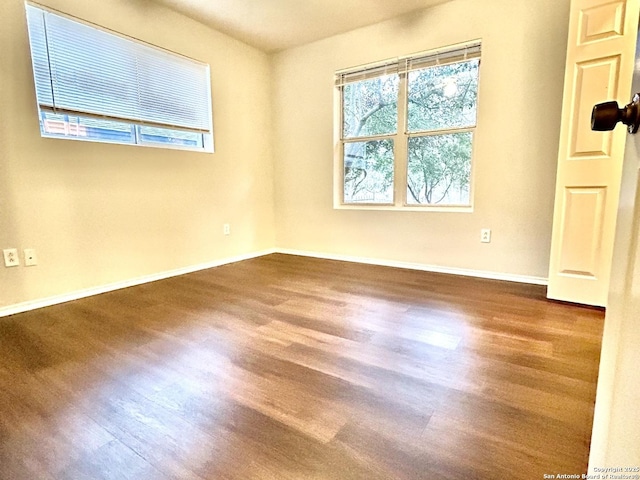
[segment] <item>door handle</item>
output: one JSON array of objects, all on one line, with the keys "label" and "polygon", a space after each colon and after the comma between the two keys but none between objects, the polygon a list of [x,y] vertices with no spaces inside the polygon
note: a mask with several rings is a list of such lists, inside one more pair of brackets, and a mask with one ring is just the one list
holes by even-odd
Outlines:
[{"label": "door handle", "polygon": [[616,101],[611,101],[597,104],[593,107],[591,119],[591,129],[595,131],[606,131],[613,130],[617,123],[621,122],[625,124],[629,133],[635,134],[638,130],[640,126],[640,94],[636,93],[632,98],[632,102],[620,109]]}]

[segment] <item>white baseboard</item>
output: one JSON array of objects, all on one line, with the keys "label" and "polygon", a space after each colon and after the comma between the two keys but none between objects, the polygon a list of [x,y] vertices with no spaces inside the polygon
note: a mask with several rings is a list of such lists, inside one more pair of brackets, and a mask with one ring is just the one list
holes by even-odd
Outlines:
[{"label": "white baseboard", "polygon": [[0,307],[0,317],[8,316],[53,305],[67,302],[103,293],[181,275],[236,262],[275,253],[275,248],[261,251],[245,254],[181,268],[143,276],[99,286],[89,288],[54,296],[24,302],[3,307]]},{"label": "white baseboard", "polygon": [[548,278],[540,277],[479,270],[475,270],[416,263],[396,261],[372,258],[335,254],[330,254],[318,252],[276,248],[276,253],[304,256],[317,258],[385,266],[432,272],[499,280],[539,285],[548,285]]},{"label": "white baseboard", "polygon": [[63,294],[24,302],[3,307],[0,307],[0,317],[12,315],[53,305],[67,302],[120,289],[177,276],[274,253],[278,253],[318,258],[417,270],[430,272],[450,274],[539,285],[548,285],[548,278],[487,271],[483,271],[441,266],[344,255],[289,249],[275,248],[236,256],[167,271],[80,290]]}]

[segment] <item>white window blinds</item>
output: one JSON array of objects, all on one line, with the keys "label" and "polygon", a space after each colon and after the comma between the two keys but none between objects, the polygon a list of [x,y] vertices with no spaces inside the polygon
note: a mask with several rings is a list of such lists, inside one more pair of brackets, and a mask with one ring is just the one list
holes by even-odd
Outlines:
[{"label": "white window blinds", "polygon": [[357,82],[385,75],[403,73],[409,71],[468,60],[481,57],[481,41],[472,41],[467,43],[455,45],[436,50],[388,60],[386,61],[353,68],[336,72],[335,81],[335,86],[340,87],[348,83]]},{"label": "white window blinds", "polygon": [[37,99],[41,109],[67,114],[95,116],[139,124],[208,133],[212,131],[209,66],[137,41],[67,18],[31,5],[26,5]]},{"label": "white window blinds", "polygon": [[470,60],[481,57],[481,42],[472,42],[463,45],[453,46],[422,54],[418,54],[407,57],[401,59],[402,70],[410,71],[420,69]]},{"label": "white window blinds", "polygon": [[335,86],[342,86],[348,83],[358,82],[386,75],[394,74],[398,73],[398,59],[394,59],[388,61],[376,64],[372,64],[362,67],[336,72]]}]

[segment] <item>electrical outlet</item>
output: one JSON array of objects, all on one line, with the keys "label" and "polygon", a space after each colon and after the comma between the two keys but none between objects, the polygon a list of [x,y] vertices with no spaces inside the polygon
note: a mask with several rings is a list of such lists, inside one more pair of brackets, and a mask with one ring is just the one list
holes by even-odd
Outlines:
[{"label": "electrical outlet", "polygon": [[483,243],[490,243],[491,241],[491,229],[481,229],[480,241]]},{"label": "electrical outlet", "polygon": [[5,264],[6,267],[20,266],[20,261],[18,255],[18,250],[14,248],[10,249],[4,249],[3,252]]},{"label": "electrical outlet", "polygon": [[24,249],[24,254],[25,266],[33,266],[37,265],[37,258],[35,249]]},{"label": "electrical outlet", "polygon": [[223,225],[223,231],[224,235],[230,235],[231,231],[230,230],[230,224],[227,223]]}]

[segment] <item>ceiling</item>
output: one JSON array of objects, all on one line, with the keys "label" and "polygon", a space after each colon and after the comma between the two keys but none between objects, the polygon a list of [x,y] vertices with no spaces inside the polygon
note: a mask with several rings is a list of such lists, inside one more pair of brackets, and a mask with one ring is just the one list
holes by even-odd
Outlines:
[{"label": "ceiling", "polygon": [[266,52],[274,52],[301,45],[428,7],[448,1],[449,0],[154,0],[159,3],[246,43]]}]

